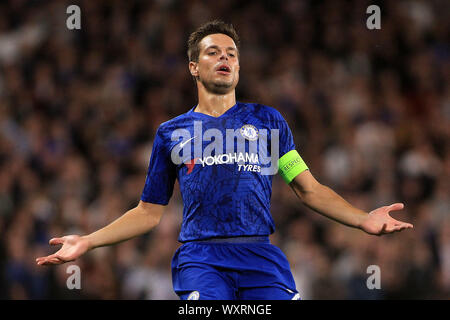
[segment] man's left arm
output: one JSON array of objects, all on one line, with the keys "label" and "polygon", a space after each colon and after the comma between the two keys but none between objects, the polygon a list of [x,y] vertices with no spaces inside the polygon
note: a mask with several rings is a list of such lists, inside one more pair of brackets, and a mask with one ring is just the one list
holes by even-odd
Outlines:
[{"label": "man's left arm", "polygon": [[383,206],[368,213],[354,207],[330,188],[319,183],[313,176],[309,170],[306,170],[295,176],[289,184],[303,204],[315,211],[331,219],[351,227],[359,228],[370,234],[379,235],[400,231],[406,229],[413,228],[413,225],[393,219],[389,214],[389,212],[403,209],[404,205],[401,203],[396,203],[389,206]]}]

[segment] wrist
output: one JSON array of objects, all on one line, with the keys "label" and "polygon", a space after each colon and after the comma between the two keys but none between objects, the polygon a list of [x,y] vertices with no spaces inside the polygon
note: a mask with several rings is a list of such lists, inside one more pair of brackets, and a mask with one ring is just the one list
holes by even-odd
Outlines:
[{"label": "wrist", "polygon": [[356,227],[360,229],[364,230],[363,227],[366,221],[369,217],[370,216],[369,213],[363,211],[362,210],[360,214],[358,214],[356,222]]},{"label": "wrist", "polygon": [[85,241],[87,244],[87,251],[91,250],[95,248],[95,245],[91,236],[92,235],[84,235],[86,236],[82,236],[81,239]]}]

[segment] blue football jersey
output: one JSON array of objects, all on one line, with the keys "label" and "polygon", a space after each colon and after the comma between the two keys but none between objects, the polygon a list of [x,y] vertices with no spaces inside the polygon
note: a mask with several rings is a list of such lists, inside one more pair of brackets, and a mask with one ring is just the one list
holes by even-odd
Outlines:
[{"label": "blue football jersey", "polygon": [[141,198],[144,202],[166,205],[172,196],[175,180],[178,179],[183,203],[183,217],[179,241],[184,242],[218,237],[257,236],[269,235],[274,232],[274,224],[270,211],[270,205],[273,175],[278,172],[278,159],[288,152],[295,149],[292,133],[287,123],[280,113],[273,108],[259,104],[238,102],[218,118],[194,111],[195,107],[183,114],[160,125],[155,135],[147,176]]}]

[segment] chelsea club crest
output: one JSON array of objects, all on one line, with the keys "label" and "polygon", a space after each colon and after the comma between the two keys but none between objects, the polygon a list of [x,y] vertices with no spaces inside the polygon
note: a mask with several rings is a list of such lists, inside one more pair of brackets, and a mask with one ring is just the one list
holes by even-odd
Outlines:
[{"label": "chelsea club crest", "polygon": [[258,136],[258,129],[254,126],[250,124],[245,124],[247,125],[243,125],[240,130],[241,135],[246,139],[252,141],[257,140]]}]

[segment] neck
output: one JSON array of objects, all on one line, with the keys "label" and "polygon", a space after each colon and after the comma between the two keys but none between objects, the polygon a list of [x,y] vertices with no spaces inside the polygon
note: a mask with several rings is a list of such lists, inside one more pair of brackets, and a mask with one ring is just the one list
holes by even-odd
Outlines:
[{"label": "neck", "polygon": [[214,94],[207,91],[203,88],[199,88],[198,93],[198,97],[199,101],[197,107],[195,108],[195,112],[199,112],[210,115],[214,117],[218,117],[224,113],[236,104],[235,90],[234,89],[227,93],[223,94]]}]

